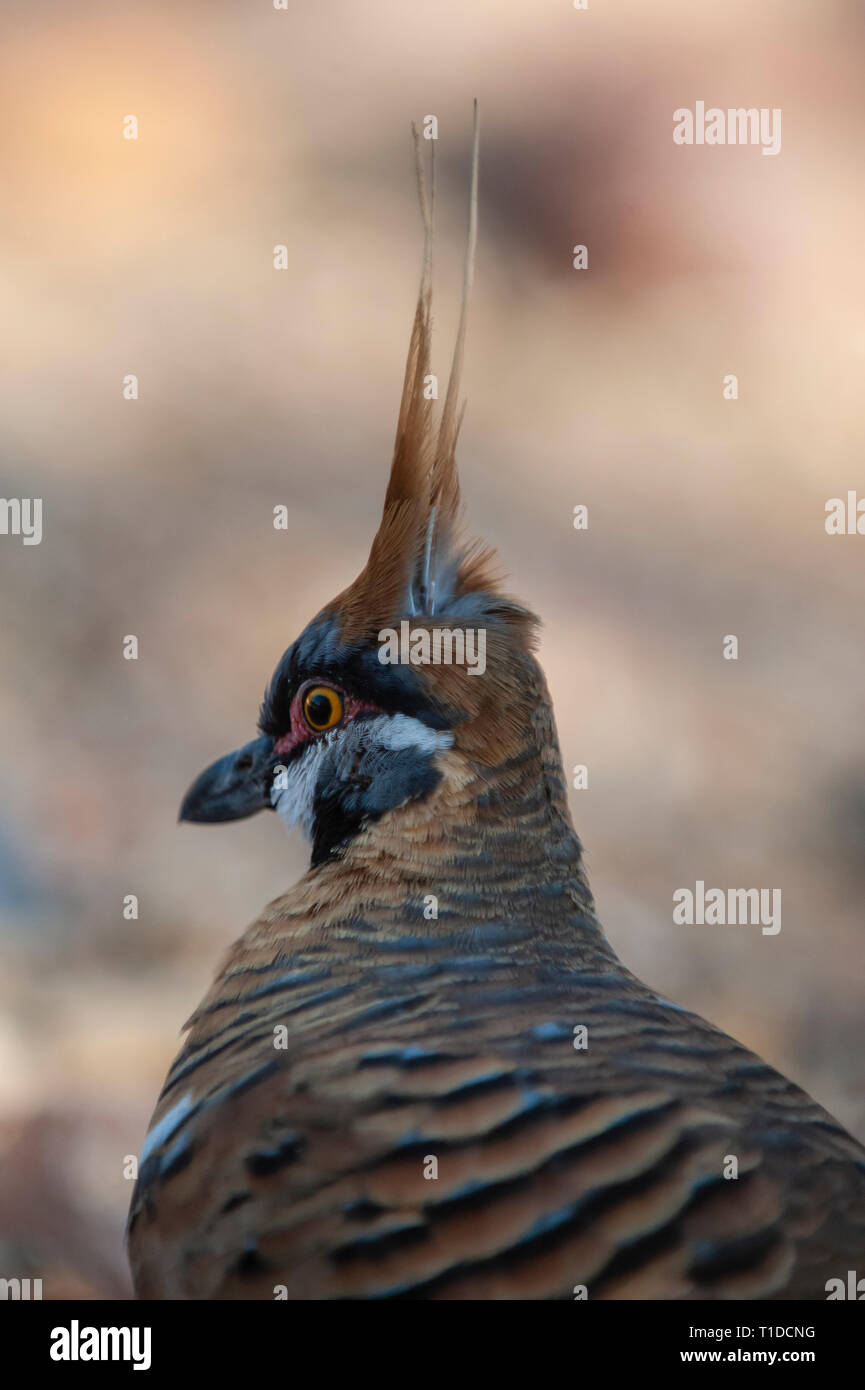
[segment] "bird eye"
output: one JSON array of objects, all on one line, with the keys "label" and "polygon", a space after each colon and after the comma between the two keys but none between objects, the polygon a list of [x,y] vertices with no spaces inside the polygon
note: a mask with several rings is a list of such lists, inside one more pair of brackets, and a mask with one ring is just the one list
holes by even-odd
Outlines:
[{"label": "bird eye", "polygon": [[302,708],[305,721],[314,732],[322,732],[335,727],[343,718],[343,702],[338,692],[330,687],[318,685],[310,688],[303,697]]}]

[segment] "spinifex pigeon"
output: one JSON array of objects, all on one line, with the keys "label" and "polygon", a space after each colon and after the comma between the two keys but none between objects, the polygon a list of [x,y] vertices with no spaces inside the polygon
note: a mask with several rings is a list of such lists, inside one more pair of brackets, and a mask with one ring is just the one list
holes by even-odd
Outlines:
[{"label": "spinifex pigeon", "polygon": [[[312,866],[236,942],[197,1011],[162,1092],[144,1148],[130,1216],[129,1247],[138,1295],[172,1299],[569,1299],[584,1290],[590,1299],[826,1298],[826,1282],[865,1268],[865,1152],[819,1105],[723,1032],[655,994],[620,963],[599,925],[570,814],[550,699],[533,651],[536,618],[499,589],[488,551],[462,539],[456,459],[459,383],[476,232],[477,128],[462,312],[449,383],[437,426],[430,392],[431,218],[422,174],[425,250],[383,518],[362,575],[316,616],[279,661],[260,712],[260,737],[207,769],[189,791],[181,815],[191,821],[232,820],[271,806],[310,838]],[[383,661],[382,631],[400,632],[402,622],[434,632],[484,634],[485,670],[447,659]]]}]

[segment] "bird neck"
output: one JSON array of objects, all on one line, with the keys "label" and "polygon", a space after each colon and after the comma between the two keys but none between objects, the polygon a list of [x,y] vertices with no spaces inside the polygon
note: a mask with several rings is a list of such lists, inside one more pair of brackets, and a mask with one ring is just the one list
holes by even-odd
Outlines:
[{"label": "bird neck", "polygon": [[439,756],[440,784],[425,798],[405,805],[365,827],[338,857],[316,866],[275,906],[282,921],[303,919],[314,930],[370,931],[380,936],[435,936],[508,922],[527,939],[565,942],[586,959],[616,960],[595,917],[593,900],[582,862],[582,847],[569,816],[565,779],[549,703],[535,707],[518,752],[511,750],[496,763],[474,759],[456,746]]}]

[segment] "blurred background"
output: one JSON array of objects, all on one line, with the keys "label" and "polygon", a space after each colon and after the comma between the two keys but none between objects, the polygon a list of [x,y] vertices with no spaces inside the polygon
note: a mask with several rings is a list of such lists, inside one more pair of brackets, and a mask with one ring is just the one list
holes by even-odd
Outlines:
[{"label": "blurred background", "polygon": [[[458,309],[473,96],[481,109],[480,245],[464,382],[470,400],[459,449],[470,527],[499,548],[513,591],[538,611],[566,767],[589,766],[589,789],[571,792],[600,914],[617,952],[656,989],[733,1033],[802,1085],[865,1141],[865,723],[865,538],[826,536],[825,500],[865,487],[863,183],[865,16],[857,0],[591,2],[580,12],[567,0],[332,0],[312,6],[153,0],[147,6],[5,2],[1,94],[3,319],[0,491],[43,500],[43,544],[0,536],[0,1275],[44,1278],[44,1297],[128,1295],[122,1233],[131,1187],[123,1162],[137,1153],[180,1031],[232,939],[305,869],[305,850],[271,816],[216,829],[175,824],[182,792],[206,762],[252,737],[263,687],[283,648],[364,563],[383,497],[421,252],[409,123],[438,116],[437,371],[445,376]],[[783,151],[673,145],[673,110],[696,104],[782,108]],[[783,928],[674,926],[672,892],[700,878],[709,886],[782,888]],[[724,635],[739,636],[739,661],[722,660]],[[574,244],[589,246],[589,270],[572,269]],[[589,531],[572,529],[575,504],[589,506]],[[124,895],[139,895],[139,920],[123,920]],[[139,637],[139,661],[122,659],[125,635]],[[739,376],[739,400],[722,398],[727,373]],[[125,116],[138,117],[139,140],[122,139]],[[288,271],[272,268],[277,243],[288,247]],[[128,373],[139,377],[139,400],[121,394]],[[288,531],[272,527],[276,505],[288,506]]]}]

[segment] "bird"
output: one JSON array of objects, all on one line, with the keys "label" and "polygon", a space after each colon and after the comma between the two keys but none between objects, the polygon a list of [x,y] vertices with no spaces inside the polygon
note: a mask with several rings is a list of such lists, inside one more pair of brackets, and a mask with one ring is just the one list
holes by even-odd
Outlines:
[{"label": "bird", "polygon": [[[462,368],[477,238],[478,123],[475,105],[467,241],[459,322],[443,404],[431,390],[434,173],[428,182],[416,129],[413,144],[424,233],[421,271],[382,519],[359,578],[318,612],[281,657],[266,688],[255,739],[202,772],[182,801],[182,820],[218,824],[272,809],[310,842],[310,868],[235,941],[190,1020],[144,1141],[126,1231],[136,1296],[168,1300],[818,1300],[865,1257],[865,1150],[817,1102],[724,1032],[649,988],[618,960],[599,919],[572,819],[549,691],[537,657],[538,619],[505,591],[494,550],[466,536],[456,462]],[[441,634],[483,634],[484,663],[469,664]],[[384,660],[385,634],[409,635],[395,660]]]}]

